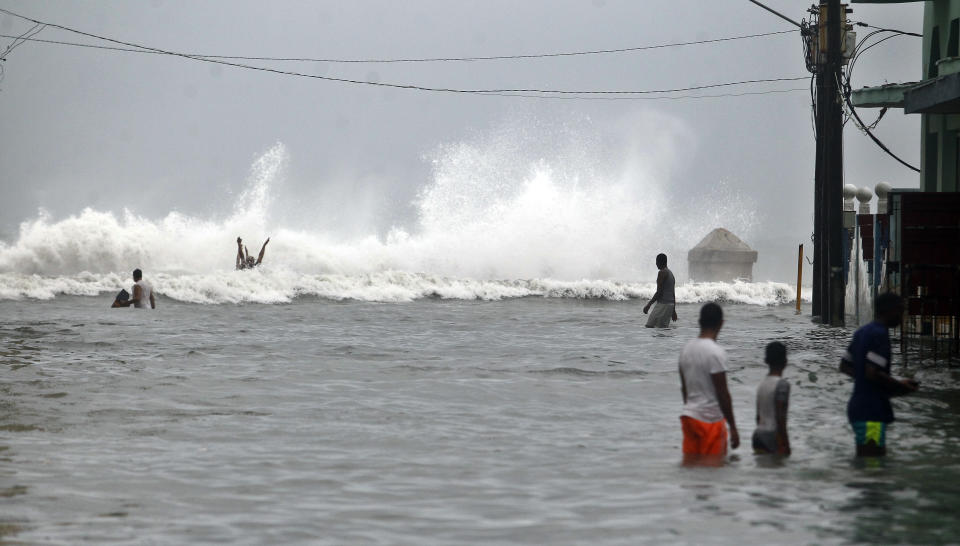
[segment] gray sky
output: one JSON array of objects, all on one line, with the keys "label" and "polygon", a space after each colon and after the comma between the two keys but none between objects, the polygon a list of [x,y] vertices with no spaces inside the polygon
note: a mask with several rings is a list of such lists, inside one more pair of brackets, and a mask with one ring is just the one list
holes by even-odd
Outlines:
[{"label": "gray sky", "polygon": [[[432,177],[429,156],[441,145],[482,140],[508,127],[526,131],[517,154],[535,158],[559,131],[582,131],[584,140],[599,139],[612,150],[638,149],[655,155],[664,135],[653,119],[668,119],[683,135],[674,141],[668,179],[677,208],[685,195],[723,183],[728,191],[751,198],[765,213],[760,246],[805,241],[812,228],[814,145],[807,92],[697,100],[631,101],[538,100],[394,90],[272,75],[175,58],[26,43],[8,56],[0,89],[0,234],[9,241],[20,223],[44,206],[56,219],[88,207],[119,212],[125,206],[147,217],[162,217],[172,210],[200,216],[225,213],[246,179],[253,159],[280,140],[292,157],[283,187],[276,197],[290,223],[309,224],[317,230],[384,230],[411,220],[411,202]],[[745,0],[660,2],[607,0],[270,2],[240,0],[195,2],[166,0],[81,2],[0,0],[0,7],[93,33],[172,50],[223,55],[377,58],[520,54],[627,47],[783,30],[790,26]],[[739,80],[806,75],[798,33],[726,43],[617,54],[518,61],[361,65],[285,63],[284,68],[337,77],[462,88],[659,89]],[[919,78],[921,40],[902,36],[874,48],[862,57],[853,78],[856,87]],[[845,133],[846,180],[859,186],[888,180],[895,186],[917,186],[917,175],[895,163],[849,123]],[[892,149],[915,165],[919,155],[919,117],[890,111],[876,133]],[[910,31],[921,31],[922,3],[895,5],[854,5],[853,19]],[[0,34],[20,34],[30,27],[24,21],[0,15]],[[800,20],[804,3],[771,0],[768,4]],[[91,41],[50,28],[36,37],[55,40]],[[743,91],[807,87],[807,81],[738,88]]]}]

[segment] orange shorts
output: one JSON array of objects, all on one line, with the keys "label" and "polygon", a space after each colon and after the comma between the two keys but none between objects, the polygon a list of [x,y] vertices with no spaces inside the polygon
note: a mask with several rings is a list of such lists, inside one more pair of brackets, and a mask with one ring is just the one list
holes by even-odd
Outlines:
[{"label": "orange shorts", "polygon": [[724,420],[710,423],[700,421],[687,416],[680,416],[684,436],[682,450],[685,455],[725,455],[727,451],[727,428]]}]

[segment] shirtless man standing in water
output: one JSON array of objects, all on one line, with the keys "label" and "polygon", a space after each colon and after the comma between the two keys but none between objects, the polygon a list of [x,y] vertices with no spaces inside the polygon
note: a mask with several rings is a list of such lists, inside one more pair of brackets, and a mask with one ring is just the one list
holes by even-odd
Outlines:
[{"label": "shirtless man standing in water", "polygon": [[651,305],[656,304],[645,326],[649,328],[667,328],[670,324],[670,320],[677,321],[678,317],[675,310],[675,278],[673,274],[667,267],[667,256],[662,253],[656,256],[656,264],[659,270],[657,281],[657,291],[642,311],[646,314],[649,312]]},{"label": "shirtless man standing in water", "polygon": [[270,240],[269,236],[264,243],[258,257],[255,261],[253,256],[249,255],[246,248],[242,243],[242,239],[238,236],[237,241],[238,249],[236,261],[236,270],[249,269],[261,265],[265,253],[265,249]]},{"label": "shirtless man standing in water", "polygon": [[146,308],[146,302],[149,301],[150,309],[156,309],[156,303],[151,284],[142,279],[142,271],[138,268],[133,271],[133,276],[134,284],[132,288],[132,295],[130,299],[126,300],[115,300],[111,307],[128,307],[132,305],[136,308]]}]

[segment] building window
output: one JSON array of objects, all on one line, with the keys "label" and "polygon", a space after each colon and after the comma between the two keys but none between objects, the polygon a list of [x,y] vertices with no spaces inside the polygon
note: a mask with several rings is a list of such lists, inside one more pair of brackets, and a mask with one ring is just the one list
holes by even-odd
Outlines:
[{"label": "building window", "polygon": [[947,53],[947,57],[955,57],[960,55],[960,51],[958,51],[958,46],[960,46],[960,36],[957,35],[960,33],[960,18],[956,18],[951,21],[948,39]]},{"label": "building window", "polygon": [[938,68],[936,63],[940,60],[941,56],[940,51],[940,46],[939,27],[935,25],[932,30],[931,37],[929,58],[928,65],[928,78],[936,78],[938,75]]}]

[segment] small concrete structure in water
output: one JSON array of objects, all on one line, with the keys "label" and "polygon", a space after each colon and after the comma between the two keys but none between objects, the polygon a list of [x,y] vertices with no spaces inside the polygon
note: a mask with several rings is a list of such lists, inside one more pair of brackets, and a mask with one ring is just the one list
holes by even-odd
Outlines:
[{"label": "small concrete structure in water", "polygon": [[688,252],[688,269],[690,279],[697,282],[714,281],[728,282],[739,279],[751,281],[753,264],[757,261],[758,253],[750,247],[742,240],[725,228],[717,228],[712,231],[695,247]]}]

